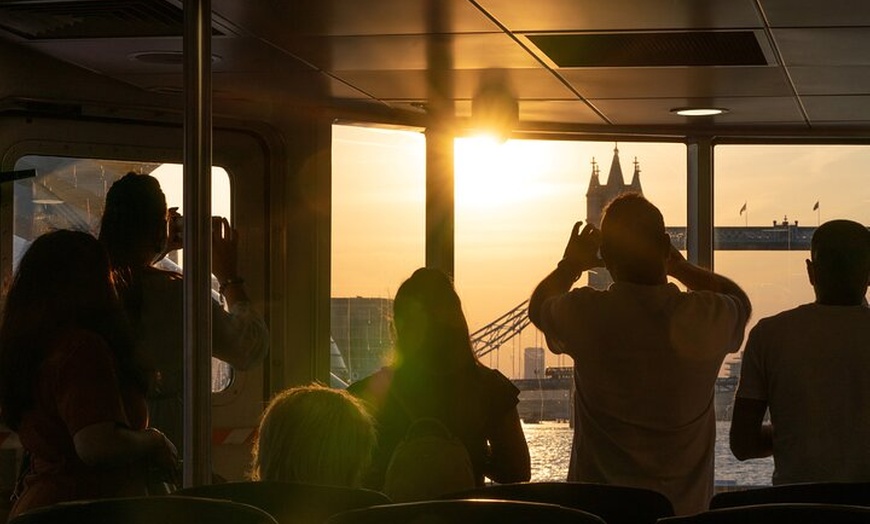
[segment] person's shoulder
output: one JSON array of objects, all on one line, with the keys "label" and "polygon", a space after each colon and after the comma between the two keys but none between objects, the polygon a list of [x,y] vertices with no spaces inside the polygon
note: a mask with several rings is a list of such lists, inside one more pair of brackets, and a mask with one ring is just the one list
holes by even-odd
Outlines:
[{"label": "person's shoulder", "polygon": [[51,365],[61,368],[82,364],[93,365],[100,363],[112,363],[114,358],[106,341],[99,333],[80,327],[73,327],[62,332],[52,343],[47,361]]},{"label": "person's shoulder", "polygon": [[108,351],[108,346],[106,340],[97,332],[81,327],[73,327],[66,331],[56,339],[56,345],[62,346],[69,350],[84,351]]},{"label": "person's shoulder", "polygon": [[789,329],[795,326],[802,324],[816,315],[813,309],[813,304],[804,304],[797,307],[786,310],[760,319],[752,330],[759,332],[772,329]]},{"label": "person's shoulder", "polygon": [[682,291],[674,284],[670,282],[669,286],[673,286],[674,290],[674,296],[685,302],[692,304],[699,305],[720,306],[725,305],[732,306],[739,309],[743,309],[744,305],[736,295],[708,290],[688,290]]},{"label": "person's shoulder", "polygon": [[503,374],[499,371],[488,367],[478,362],[476,365],[475,370],[479,380],[484,386],[496,391],[515,392],[519,392],[515,385]]},{"label": "person's shoulder", "polygon": [[153,266],[148,266],[142,273],[144,279],[156,282],[181,282],[183,277],[181,273],[174,271]]},{"label": "person's shoulder", "polygon": [[386,395],[391,385],[394,373],[393,369],[389,367],[384,367],[368,376],[354,382],[347,387],[347,392],[356,397],[370,401],[376,398]]},{"label": "person's shoulder", "polygon": [[182,275],[175,272],[150,266],[142,272],[142,287],[144,292],[148,295],[156,297],[158,301],[163,300],[167,300],[172,297],[177,298],[183,291],[183,282]]},{"label": "person's shoulder", "polygon": [[580,305],[592,303],[613,295],[613,292],[609,290],[601,290],[588,286],[573,288],[573,289],[555,298],[572,305]]}]

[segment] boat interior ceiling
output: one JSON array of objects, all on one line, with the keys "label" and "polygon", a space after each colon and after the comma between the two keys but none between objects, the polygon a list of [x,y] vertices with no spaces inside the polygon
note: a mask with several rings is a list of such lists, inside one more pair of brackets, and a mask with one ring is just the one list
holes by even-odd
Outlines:
[{"label": "boat interior ceiling", "polygon": [[[268,122],[292,117],[293,112],[309,109],[319,114],[370,115],[374,120],[412,125],[430,125],[433,117],[447,117],[462,124],[487,103],[518,107],[517,131],[560,134],[586,131],[684,136],[696,133],[718,135],[738,134],[860,136],[870,125],[870,2],[839,0],[212,0],[213,107],[217,116]],[[71,102],[85,111],[103,112],[113,99],[121,112],[134,107],[182,107],[182,2],[178,0],[7,0],[0,3],[0,34],[3,59],[28,64],[24,48],[80,69],[82,75],[98,74],[107,82],[128,84],[104,100],[99,90],[82,89]],[[50,87],[25,86],[26,72],[21,80],[1,79],[3,109],[38,106],[33,93],[50,95]],[[718,116],[688,117],[675,114],[677,108],[719,108],[726,111]]]}]

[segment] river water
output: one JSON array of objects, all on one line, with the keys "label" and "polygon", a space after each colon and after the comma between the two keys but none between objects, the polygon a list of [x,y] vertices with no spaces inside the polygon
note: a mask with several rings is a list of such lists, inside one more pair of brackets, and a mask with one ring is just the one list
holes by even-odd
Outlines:
[{"label": "river water", "polygon": [[[528,442],[532,463],[532,481],[561,481],[566,480],[573,432],[567,423],[543,422],[538,424],[522,424]],[[731,422],[717,421],[716,455],[715,459],[716,467],[715,480],[718,485],[757,486],[770,485],[773,468],[773,458],[751,460],[742,462],[733,457],[728,446],[728,433]]]}]

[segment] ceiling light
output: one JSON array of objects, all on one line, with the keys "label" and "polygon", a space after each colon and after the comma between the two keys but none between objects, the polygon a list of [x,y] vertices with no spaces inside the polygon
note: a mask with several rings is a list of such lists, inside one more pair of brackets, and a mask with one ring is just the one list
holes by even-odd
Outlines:
[{"label": "ceiling light", "polygon": [[726,113],[729,111],[723,108],[688,107],[683,107],[681,108],[675,108],[670,110],[670,112],[681,116],[694,117],[714,116]]}]

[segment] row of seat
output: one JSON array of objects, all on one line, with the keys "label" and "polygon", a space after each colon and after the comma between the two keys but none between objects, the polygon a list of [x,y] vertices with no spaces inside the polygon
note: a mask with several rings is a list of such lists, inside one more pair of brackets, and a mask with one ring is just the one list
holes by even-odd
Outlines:
[{"label": "row of seat", "polygon": [[850,523],[870,522],[870,483],[850,484],[804,484],[722,493],[713,498],[710,511],[695,516],[675,517],[668,499],[657,493],[641,489],[580,483],[533,483],[497,485],[452,495],[446,500],[392,505],[384,495],[374,491],[274,482],[244,482],[189,488],[168,496],[67,503],[30,512],[13,519],[13,524],[109,523],[116,524],[178,524],[192,522],[215,524],[379,524],[396,522],[473,523],[499,522],[505,524],[535,522],[545,523],[612,524],[688,524],[810,522]]}]

